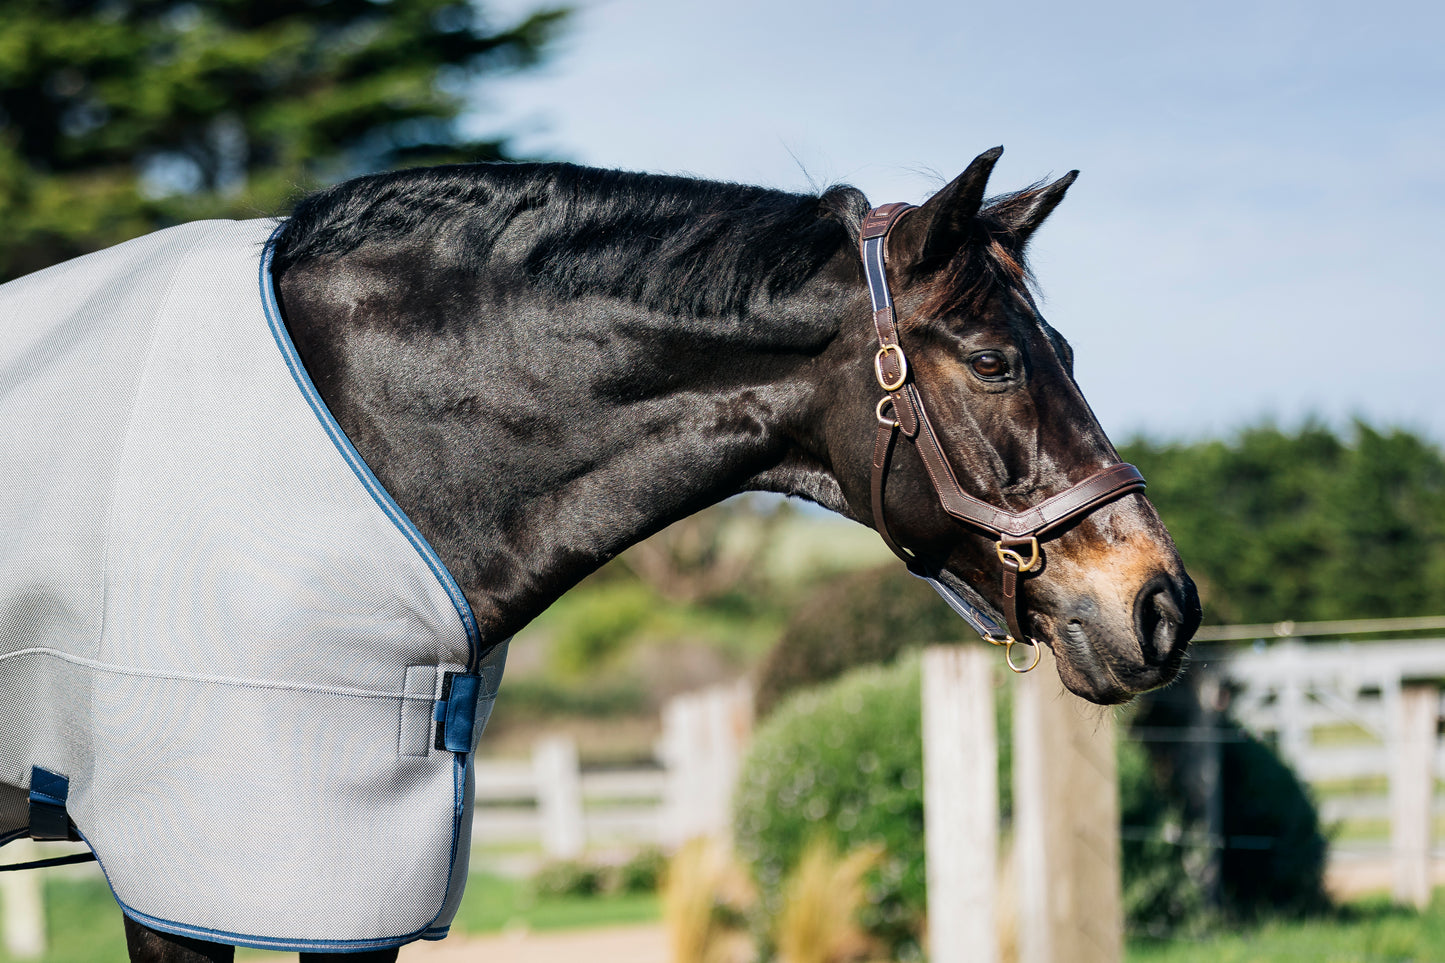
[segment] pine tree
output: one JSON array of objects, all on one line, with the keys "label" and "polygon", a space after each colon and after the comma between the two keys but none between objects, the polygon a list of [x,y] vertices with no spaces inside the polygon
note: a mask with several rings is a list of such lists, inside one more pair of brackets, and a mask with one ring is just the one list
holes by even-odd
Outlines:
[{"label": "pine tree", "polygon": [[461,135],[456,122],[478,77],[536,64],[567,15],[561,8],[540,9],[509,26],[498,27],[470,0],[222,0],[198,3],[171,0],[0,0],[0,280],[168,225],[200,217],[246,217],[277,212],[302,191],[364,171],[447,161],[507,158],[506,139],[472,140]]}]

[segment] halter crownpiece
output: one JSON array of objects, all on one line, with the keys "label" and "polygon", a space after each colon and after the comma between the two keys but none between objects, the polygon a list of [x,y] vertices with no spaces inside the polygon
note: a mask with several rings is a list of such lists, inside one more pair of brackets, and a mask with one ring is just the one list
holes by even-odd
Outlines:
[{"label": "halter crownpiece", "polygon": [[[1029,672],[1039,661],[1039,642],[1024,631],[1021,616],[1021,577],[1038,572],[1044,563],[1041,543],[1068,523],[1130,493],[1142,491],[1146,481],[1133,465],[1115,464],[1017,514],[991,505],[963,491],[932,426],[899,338],[896,314],[886,276],[886,242],[892,228],[914,205],[893,202],[873,209],[863,218],[860,245],[879,348],[873,361],[876,380],[885,393],[876,408],[878,427],[872,468],[871,497],[875,527],[889,548],[904,560],[912,574],[929,582],[945,601],[989,643],[1005,646],[1008,665],[1016,672]],[[884,488],[894,446],[900,432],[914,444],[945,513],[995,538],[995,550],[1002,572],[1003,614],[1008,628],[1002,627],[939,578],[941,571],[929,568],[920,556],[908,552],[893,538],[885,519]],[[1033,659],[1025,667],[1013,664],[1010,651],[1016,643],[1033,647]]]}]

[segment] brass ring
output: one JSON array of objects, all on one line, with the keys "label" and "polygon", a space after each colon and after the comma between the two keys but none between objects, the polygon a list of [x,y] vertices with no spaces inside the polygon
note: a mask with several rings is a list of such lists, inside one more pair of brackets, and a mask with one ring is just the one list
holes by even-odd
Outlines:
[{"label": "brass ring", "polygon": [[[891,393],[900,389],[907,380],[908,372],[908,364],[906,356],[900,346],[895,344],[885,344],[880,348],[875,357],[875,374],[878,382],[884,390]],[[890,383],[883,373],[882,363],[890,351],[897,353],[900,372],[896,381]]]},{"label": "brass ring", "polygon": [[[1006,643],[1006,661],[1010,669],[1017,674],[1025,674],[1037,666],[1041,657],[1040,646],[1038,642],[1032,639],[1024,642],[1009,638]],[[1033,660],[1025,667],[1019,667],[1012,662],[1011,655],[1012,647],[1016,644],[1022,644],[1030,646],[1033,650]]]},{"label": "brass ring", "polygon": [[[1005,546],[1003,540],[996,542],[996,553],[1001,563],[1007,566],[1009,562],[1013,563],[1019,573],[1028,573],[1040,567],[1042,559],[1037,537],[1030,537],[1028,541],[1032,556],[1026,561],[1019,552]],[[1013,544],[1022,546],[1024,540],[1015,540]]]},{"label": "brass ring", "polygon": [[899,427],[899,422],[895,419],[889,419],[884,416],[883,411],[884,405],[892,403],[893,399],[889,396],[885,395],[879,402],[876,408],[876,412],[877,418],[880,424],[886,427],[895,428]]}]

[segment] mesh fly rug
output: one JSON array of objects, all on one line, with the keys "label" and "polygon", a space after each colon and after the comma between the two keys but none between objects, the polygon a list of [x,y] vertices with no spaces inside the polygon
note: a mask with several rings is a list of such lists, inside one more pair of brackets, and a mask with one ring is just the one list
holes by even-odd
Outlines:
[{"label": "mesh fly rug", "polygon": [[475,747],[500,682],[506,644],[483,653],[470,609],[450,574],[358,456],[316,393],[281,321],[270,281],[267,241],[275,221],[209,221],[167,230],[0,285],[0,839],[82,837],[95,853],[124,912],[153,928],[198,938],[274,949],[357,950],[445,936],[467,875]]}]

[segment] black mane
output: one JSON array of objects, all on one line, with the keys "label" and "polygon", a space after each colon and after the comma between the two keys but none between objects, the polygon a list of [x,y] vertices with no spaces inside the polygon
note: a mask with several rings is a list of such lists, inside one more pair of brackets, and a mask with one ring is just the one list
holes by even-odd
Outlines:
[{"label": "black mane", "polygon": [[[652,310],[695,317],[742,316],[751,304],[793,293],[856,235],[868,205],[862,193],[851,187],[834,187],[817,196],[681,177],[605,170],[560,163],[454,165],[363,176],[304,198],[278,237],[274,266],[278,275],[299,264],[343,255],[370,246],[429,241],[442,255],[477,269],[496,252],[518,260],[532,284],[564,299],[597,294],[631,301]],[[525,233],[500,244],[509,227],[526,219]]]}]

